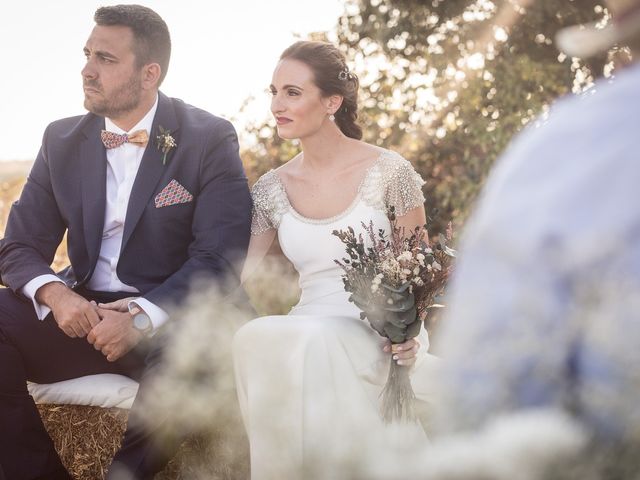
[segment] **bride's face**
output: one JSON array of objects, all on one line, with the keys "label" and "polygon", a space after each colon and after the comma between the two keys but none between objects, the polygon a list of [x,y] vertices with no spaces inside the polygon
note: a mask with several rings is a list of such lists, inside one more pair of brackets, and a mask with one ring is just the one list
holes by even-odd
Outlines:
[{"label": "bride's face", "polygon": [[284,59],[279,62],[274,72],[270,89],[272,95],[271,110],[276,120],[278,134],[281,138],[288,139],[304,138],[318,131],[325,122],[329,122],[328,116],[331,112],[331,102],[329,98],[323,97],[321,91],[314,82],[313,72],[305,63],[292,59]]}]

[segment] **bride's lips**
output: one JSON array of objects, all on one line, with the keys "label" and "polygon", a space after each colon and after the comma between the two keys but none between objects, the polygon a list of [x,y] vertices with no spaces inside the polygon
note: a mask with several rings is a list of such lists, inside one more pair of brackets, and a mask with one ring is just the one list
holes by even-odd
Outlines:
[{"label": "bride's lips", "polygon": [[276,121],[278,125],[284,125],[292,122],[292,120],[288,118],[284,117],[276,117]]}]

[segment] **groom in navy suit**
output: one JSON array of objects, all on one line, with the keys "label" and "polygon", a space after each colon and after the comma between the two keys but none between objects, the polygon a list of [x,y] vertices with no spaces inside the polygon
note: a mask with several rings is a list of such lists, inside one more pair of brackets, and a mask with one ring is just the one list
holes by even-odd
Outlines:
[{"label": "groom in navy suit", "polygon": [[[165,97],[158,89],[167,72],[171,48],[169,32],[164,21],[151,9],[133,4],[99,8],[94,17],[96,24],[84,48],[86,63],[82,73],[87,115],[59,120],[47,127],[41,148],[19,200],[12,207],[4,238],[0,243],[0,273],[2,283],[10,288],[0,290],[0,470],[9,479],[71,479],[59,460],[26,387],[26,380],[47,383],[98,373],[120,373],[141,380],[140,397],[145,391],[145,379],[162,356],[161,327],[168,319],[166,307],[181,303],[194,279],[236,279],[249,241],[251,200],[246,179],[238,153],[237,135],[230,123],[176,99]],[[133,478],[150,478],[165,465],[170,453],[154,449],[149,431],[130,424],[114,462],[130,471]],[[70,266],[57,274],[49,266],[66,231]],[[130,417],[137,415],[135,403]]]}]

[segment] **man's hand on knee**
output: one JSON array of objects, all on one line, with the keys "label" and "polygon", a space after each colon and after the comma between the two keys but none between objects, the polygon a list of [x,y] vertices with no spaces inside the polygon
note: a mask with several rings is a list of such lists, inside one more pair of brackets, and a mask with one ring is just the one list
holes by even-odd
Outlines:
[{"label": "man's hand on knee", "polygon": [[94,302],[90,302],[70,289],[62,283],[58,282],[51,282],[40,287],[36,293],[36,300],[50,308],[59,327],[63,330],[65,334],[72,338],[85,336],[90,332],[92,328],[99,324],[100,320],[97,306]]},{"label": "man's hand on knee", "polygon": [[115,361],[123,356],[136,346],[143,339],[143,334],[134,328],[132,318],[130,314],[106,309],[99,308],[98,311],[102,321],[90,331],[87,337],[88,342],[105,355],[108,361]]}]

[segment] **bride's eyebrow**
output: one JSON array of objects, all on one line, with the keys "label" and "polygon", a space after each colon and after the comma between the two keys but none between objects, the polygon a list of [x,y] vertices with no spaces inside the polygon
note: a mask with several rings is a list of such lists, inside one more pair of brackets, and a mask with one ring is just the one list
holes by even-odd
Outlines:
[{"label": "bride's eyebrow", "polygon": [[[287,84],[283,86],[282,85],[282,89],[294,88],[299,90],[301,91],[305,90],[303,88],[297,85],[291,84]],[[272,89],[276,89],[276,88],[272,83],[269,88]]]}]

